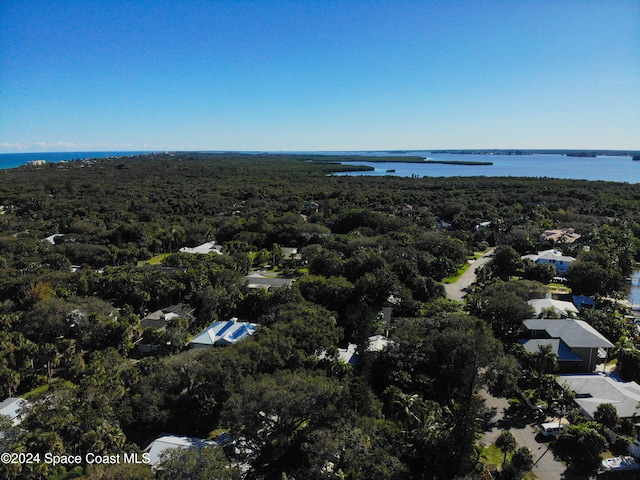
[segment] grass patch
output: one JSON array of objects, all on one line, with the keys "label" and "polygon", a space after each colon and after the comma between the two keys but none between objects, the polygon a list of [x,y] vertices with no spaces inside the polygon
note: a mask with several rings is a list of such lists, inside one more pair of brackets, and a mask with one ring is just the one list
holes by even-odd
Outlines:
[{"label": "grass patch", "polygon": [[173,254],[169,253],[164,253],[155,256],[148,260],[139,261],[137,266],[146,265],[144,264],[152,265],[156,265],[160,264],[167,258],[171,255]]},{"label": "grass patch", "polygon": [[70,381],[64,381],[62,382],[58,381],[51,384],[46,384],[36,388],[20,396],[27,400],[32,397],[37,396],[49,390],[51,386],[55,386],[61,384],[65,386],[70,388],[74,388],[75,384]]},{"label": "grass patch", "polygon": [[481,454],[480,458],[481,464],[488,465],[492,464],[501,467],[503,462],[504,455],[502,451],[498,447],[493,444],[489,446],[484,448]]},{"label": "grass patch", "polygon": [[448,277],[444,278],[441,283],[446,284],[451,284],[456,282],[464,273],[470,266],[469,262],[465,264],[461,265],[458,269],[455,275]]}]

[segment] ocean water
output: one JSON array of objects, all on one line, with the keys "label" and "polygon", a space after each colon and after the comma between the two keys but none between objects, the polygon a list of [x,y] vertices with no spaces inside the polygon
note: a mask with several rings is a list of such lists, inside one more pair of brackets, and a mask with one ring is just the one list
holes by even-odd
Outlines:
[{"label": "ocean water", "polygon": [[[503,176],[597,180],[634,183],[640,183],[640,161],[634,161],[628,156],[571,157],[557,154],[505,155],[461,154],[433,154],[427,151],[394,152],[346,151],[334,152],[277,152],[281,153],[307,153],[343,155],[379,156],[420,156],[431,160],[493,162],[493,165],[464,165],[385,162],[349,162],[351,164],[372,166],[375,170],[366,172],[355,172],[336,174],[355,176],[363,175],[374,176],[390,175],[408,177],[414,176],[423,177],[480,176],[494,177]],[[114,157],[120,157],[148,153],[143,151],[121,151],[117,152],[63,152],[39,153],[0,154],[0,169],[13,168],[24,165],[29,161],[42,159],[48,162],[56,162],[67,160]]]},{"label": "ocean water", "polygon": [[151,152],[145,151],[111,151],[107,152],[53,152],[0,154],[0,169],[14,168],[25,165],[30,161],[39,160],[44,160],[48,163],[65,161],[91,159],[92,158],[98,158],[117,157],[135,155]]}]

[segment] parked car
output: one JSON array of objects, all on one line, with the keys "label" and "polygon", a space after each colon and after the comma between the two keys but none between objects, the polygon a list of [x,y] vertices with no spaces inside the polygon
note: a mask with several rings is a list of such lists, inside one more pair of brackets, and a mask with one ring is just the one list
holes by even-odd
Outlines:
[{"label": "parked car", "polygon": [[561,430],[565,428],[565,425],[559,422],[553,422],[549,423],[545,423],[541,424],[539,429],[541,434],[546,437],[553,436],[557,435]]},{"label": "parked car", "polygon": [[604,459],[602,462],[602,468],[606,471],[621,471],[640,470],[640,464],[631,456],[621,456]]}]

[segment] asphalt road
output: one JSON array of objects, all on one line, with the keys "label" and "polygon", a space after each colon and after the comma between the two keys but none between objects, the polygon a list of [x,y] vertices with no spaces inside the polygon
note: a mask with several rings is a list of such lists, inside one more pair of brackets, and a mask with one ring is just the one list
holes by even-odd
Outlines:
[{"label": "asphalt road", "polygon": [[481,266],[485,265],[491,260],[494,249],[490,249],[481,257],[473,262],[458,280],[454,283],[444,285],[447,297],[459,301],[463,301],[467,288],[476,281],[476,277],[475,270]]},{"label": "asphalt road", "polygon": [[538,422],[533,412],[524,411],[520,409],[511,409],[507,399],[494,397],[482,389],[481,393],[488,408],[495,408],[496,414],[491,424],[491,429],[484,432],[483,445],[490,445],[495,441],[503,430],[509,430],[514,436],[519,446],[526,446],[532,451],[535,464],[533,471],[539,480],[558,480],[567,478],[565,472],[566,468],[564,464],[554,459],[552,452],[548,450],[549,442],[538,434]]}]

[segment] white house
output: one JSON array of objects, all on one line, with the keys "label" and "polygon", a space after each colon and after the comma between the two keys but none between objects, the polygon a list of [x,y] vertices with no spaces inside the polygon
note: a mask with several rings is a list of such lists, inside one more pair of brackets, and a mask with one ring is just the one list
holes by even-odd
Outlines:
[{"label": "white house", "polygon": [[[356,350],[358,345],[349,343],[347,348],[337,348],[338,359],[344,363],[354,366],[357,360]],[[392,345],[393,341],[382,335],[369,336],[367,350],[369,352],[379,352],[388,346]],[[328,357],[327,352],[325,351],[319,355],[320,360]]]},{"label": "white house", "polygon": [[246,322],[240,322],[235,317],[227,321],[218,321],[213,323],[191,340],[188,344],[190,348],[204,348],[208,347],[232,345],[254,334],[260,325]]},{"label": "white house", "polygon": [[27,400],[19,397],[10,397],[0,402],[0,415],[9,417],[12,421],[14,426],[18,425],[21,421],[21,416],[23,408],[28,405]]},{"label": "white house", "polygon": [[213,242],[208,242],[198,246],[192,248],[190,247],[183,247],[178,250],[182,253],[197,254],[210,254],[208,253],[222,254],[222,245],[217,245],[215,241]]},{"label": "white house", "polygon": [[574,257],[566,256],[556,249],[552,249],[544,251],[540,251],[536,254],[531,254],[523,256],[522,259],[528,259],[537,264],[549,264],[556,267],[556,271],[560,274],[566,273],[570,265],[575,259]]},{"label": "white house", "polygon": [[579,311],[573,303],[564,301],[557,300],[550,298],[543,298],[541,299],[532,299],[527,302],[533,307],[535,313],[535,317],[540,318],[547,318],[549,317],[548,313],[552,313],[561,318],[573,317],[578,315]]},{"label": "white house", "polygon": [[208,446],[217,445],[217,442],[197,438],[175,435],[164,435],[156,439],[144,449],[144,453],[148,455],[149,464],[153,467],[160,463],[162,454],[175,449],[181,449],[194,448],[201,449]]}]

